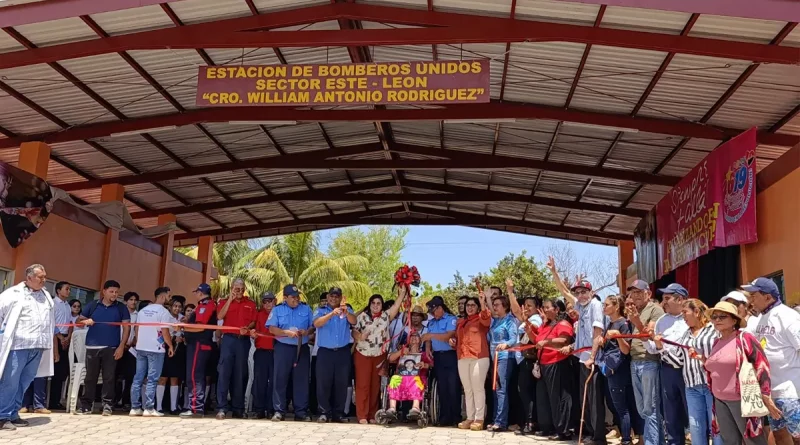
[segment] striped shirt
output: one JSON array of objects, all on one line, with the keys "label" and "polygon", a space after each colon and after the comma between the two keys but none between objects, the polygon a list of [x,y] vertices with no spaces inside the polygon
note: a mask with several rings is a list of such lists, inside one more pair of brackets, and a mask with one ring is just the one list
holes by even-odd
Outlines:
[{"label": "striped shirt", "polygon": [[[685,383],[686,387],[692,387],[705,384],[708,385],[705,369],[702,362],[698,359],[690,358],[688,349],[674,347],[663,352],[662,357],[663,361],[671,365],[676,368],[682,368]],[[677,342],[688,346],[695,349],[696,352],[704,357],[710,356],[712,349],[714,343],[719,336],[719,334],[710,322],[698,332],[696,336],[693,334],[691,329],[687,330],[684,334]]]},{"label": "striped shirt", "polygon": [[43,290],[33,291],[26,286],[22,286],[22,299],[19,303],[21,308],[18,320],[14,331],[11,350],[36,349],[52,349],[55,330],[54,323],[54,318],[50,311],[50,306],[46,300],[51,297]]}]

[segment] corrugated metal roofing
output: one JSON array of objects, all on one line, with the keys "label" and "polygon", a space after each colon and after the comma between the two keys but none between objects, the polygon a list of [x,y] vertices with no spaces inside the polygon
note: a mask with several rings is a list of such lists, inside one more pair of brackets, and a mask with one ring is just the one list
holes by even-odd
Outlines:
[{"label": "corrugated metal roofing", "polygon": [[[684,175],[720,142],[692,138],[676,153],[672,153],[683,138],[643,132],[624,132],[612,148],[617,131],[562,125],[548,120],[520,120],[516,122],[445,123],[433,122],[388,122],[397,143],[447,149],[596,166],[606,156],[604,167],[652,172],[670,156],[660,174]],[[535,170],[509,169],[495,172],[421,171],[400,173],[402,178],[529,195],[575,200],[583,190],[582,201],[616,206],[630,199],[630,208],[652,208],[667,188],[647,185],[631,198],[638,184],[597,178],[585,190],[587,176]],[[702,118],[750,64],[742,61],[680,54],[676,55],[637,115],[694,122]],[[238,160],[281,155],[270,136],[285,154],[330,149],[322,131],[336,148],[381,142],[373,122],[327,122],[290,125],[235,125],[227,123],[200,124]],[[667,53],[592,45],[569,108],[606,113],[630,114]],[[526,42],[510,44],[503,100],[564,107],[586,44],[565,42]],[[709,120],[709,124],[744,129],[753,126],[769,128],[800,103],[800,66],[762,64]],[[177,111],[161,94],[115,53],[64,61],[60,64],[127,117],[153,116]],[[0,71],[0,80],[72,126],[118,119],[45,64]],[[637,219],[618,215],[610,219],[596,213],[504,202],[485,204],[454,203],[449,209],[515,218],[580,227],[630,233]],[[129,55],[186,109],[195,108],[197,66],[205,63],[197,52],[193,50],[130,51]],[[391,173],[365,170],[289,172],[259,169],[251,172],[274,193],[342,186],[355,182],[391,179]],[[768,43],[787,25],[783,22],[700,15],[689,35],[761,43]],[[691,17],[686,13],[605,6],[600,27],[678,34]],[[184,126],[172,131],[152,133],[152,137],[190,166],[230,162],[224,151],[194,126]],[[517,0],[514,18],[593,26],[601,6],[552,0]],[[97,142],[143,173],[179,167],[177,163],[140,135],[98,138]],[[175,26],[161,7],[156,5],[92,15],[92,19],[108,34],[114,35]],[[438,60],[491,58],[491,97],[499,101],[506,55],[506,43],[436,44]],[[79,17],[20,26],[14,29],[39,46],[99,38]],[[187,0],[168,5],[185,25],[253,14],[244,0]],[[81,141],[53,145],[53,154],[96,177],[115,177],[130,171]],[[6,94],[0,92],[0,126],[14,133],[27,134],[57,130],[61,128]],[[512,0],[433,0],[435,11],[510,17]],[[216,64],[280,64],[272,48],[206,49]],[[367,47],[374,62],[433,60],[432,44]],[[346,47],[279,49],[289,63],[350,63]],[[242,171],[209,175],[215,186],[231,197],[261,196],[266,192]],[[221,201],[222,197],[196,177],[164,182],[165,187],[188,203]],[[180,202],[149,183],[128,187],[126,193],[150,207],[178,206]],[[253,0],[260,14],[307,6],[330,4],[327,0]],[[291,218],[279,204],[254,205],[252,212],[264,222]],[[211,211],[212,216],[228,225],[253,224],[240,210]],[[300,217],[329,215],[322,203],[292,203],[288,205]],[[195,231],[217,227],[207,217],[197,214],[180,215],[179,222]],[[428,9],[428,0],[369,0],[370,4]],[[788,148],[759,145],[759,169],[781,155]],[[340,29],[336,20],[273,30],[278,32]],[[51,161],[50,176],[56,182],[79,181],[80,176]],[[0,53],[22,49],[18,43],[0,31]],[[364,210],[362,203],[332,203],[327,207],[335,212]],[[778,130],[782,133],[800,134],[800,115]],[[800,46],[800,26],[786,36],[783,46]],[[362,22],[364,30],[409,27],[372,22]],[[527,229],[519,231],[576,239],[588,238]],[[16,163],[16,152],[0,150],[0,159]],[[385,152],[352,156],[356,159],[385,159]],[[90,201],[99,199],[95,190],[75,194]],[[397,154],[401,159],[427,159],[421,155]],[[393,108],[437,108],[429,106],[389,106]],[[446,209],[447,204],[428,207]],[[396,186],[382,190],[396,192]]]}]

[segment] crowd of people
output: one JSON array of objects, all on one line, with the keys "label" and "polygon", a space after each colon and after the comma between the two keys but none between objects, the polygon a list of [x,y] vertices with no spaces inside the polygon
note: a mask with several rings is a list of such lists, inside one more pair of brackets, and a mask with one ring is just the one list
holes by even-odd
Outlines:
[{"label": "crowd of people", "polygon": [[423,405],[433,378],[436,382],[438,426],[490,432],[508,431],[566,442],[580,435],[586,444],[605,444],[610,437],[620,437],[622,444],[675,445],[709,443],[727,445],[800,445],[800,313],[784,304],[778,286],[769,278],[759,278],[722,297],[710,308],[677,282],[652,293],[648,283],[636,279],[623,294],[599,298],[588,281],[580,277],[570,286],[562,279],[552,258],[547,264],[560,297],[543,299],[535,295],[516,295],[513,282],[460,298],[454,314],[439,295],[428,300],[424,307],[413,303],[407,287],[400,285],[393,301],[374,294],[363,309],[350,307],[339,288],[333,287],[316,302],[301,302],[301,290],[291,283],[283,288],[281,303],[269,291],[255,299],[245,295],[245,282],[234,280],[229,295],[214,299],[208,283],[194,289],[196,305],[166,288],[156,289],[150,302],[129,291],[119,302],[120,282],[107,280],[98,299],[84,305],[69,298],[69,283],[58,282],[53,299],[44,288],[46,273],[42,264],[28,267],[24,281],[0,294],[0,431],[29,425],[18,413],[29,411],[45,414],[62,408],[62,388],[69,375],[70,344],[75,333],[85,329],[85,381],[76,414],[111,415],[116,408],[128,410],[130,416],[156,417],[171,414],[194,419],[214,412],[216,419],[237,418],[307,421],[348,422],[352,413],[360,424],[414,421],[429,415]]}]

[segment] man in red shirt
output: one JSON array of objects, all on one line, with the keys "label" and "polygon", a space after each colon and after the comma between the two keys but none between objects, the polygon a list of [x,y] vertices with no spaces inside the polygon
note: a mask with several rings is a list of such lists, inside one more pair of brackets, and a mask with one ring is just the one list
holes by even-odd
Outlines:
[{"label": "man in red shirt", "polygon": [[246,385],[248,365],[248,357],[251,343],[249,333],[255,326],[257,315],[256,303],[244,295],[245,283],[241,278],[233,281],[230,297],[218,302],[218,319],[223,320],[223,326],[239,328],[239,332],[224,330],[220,342],[220,357],[217,390],[218,411],[216,416],[216,420],[225,420],[228,405],[228,394],[229,388],[231,393],[230,407],[234,418],[244,418],[244,396]]},{"label": "man in red shirt", "polygon": [[[274,306],[275,300],[274,294],[266,291],[261,297],[261,310],[258,312],[255,327],[250,334],[255,341],[256,350],[253,357],[253,363],[254,377],[251,394],[253,402],[253,410],[248,417],[252,419],[258,419],[271,418],[274,413],[272,399],[273,385],[274,355],[273,338],[266,326],[266,322]],[[261,336],[257,334],[264,334],[269,336]]]}]

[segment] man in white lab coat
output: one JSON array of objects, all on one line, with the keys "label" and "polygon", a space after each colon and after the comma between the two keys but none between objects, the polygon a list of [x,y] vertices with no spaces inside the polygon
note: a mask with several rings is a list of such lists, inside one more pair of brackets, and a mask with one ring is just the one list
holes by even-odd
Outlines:
[{"label": "man in white lab coat", "polygon": [[0,430],[14,430],[18,427],[28,426],[28,422],[19,418],[18,412],[22,405],[24,393],[35,377],[47,377],[53,375],[54,359],[59,360],[53,354],[55,327],[54,304],[44,287],[47,273],[41,264],[33,264],[26,269],[24,281],[8,289],[0,294]]}]

